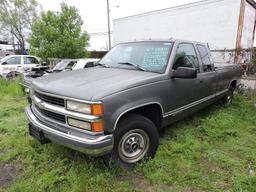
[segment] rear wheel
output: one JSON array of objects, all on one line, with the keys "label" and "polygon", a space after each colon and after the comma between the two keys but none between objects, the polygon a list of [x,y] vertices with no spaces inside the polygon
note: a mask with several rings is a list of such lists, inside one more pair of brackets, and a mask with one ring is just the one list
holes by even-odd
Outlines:
[{"label": "rear wheel", "polygon": [[152,121],[147,118],[143,116],[134,114],[127,117],[120,122],[114,134],[114,147],[112,153],[108,155],[104,158],[107,163],[113,165],[119,166],[126,169],[130,169],[134,167],[136,163],[137,163],[144,159],[153,158],[155,154],[159,144],[159,136],[158,131],[156,127]]}]

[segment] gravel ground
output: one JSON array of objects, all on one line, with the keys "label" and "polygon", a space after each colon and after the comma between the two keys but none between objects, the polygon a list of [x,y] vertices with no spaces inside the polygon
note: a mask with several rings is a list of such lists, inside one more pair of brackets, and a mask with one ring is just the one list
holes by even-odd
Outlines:
[{"label": "gravel ground", "polygon": [[249,89],[251,89],[256,90],[256,80],[250,79],[242,79],[241,81],[241,85],[242,84],[244,88]]}]

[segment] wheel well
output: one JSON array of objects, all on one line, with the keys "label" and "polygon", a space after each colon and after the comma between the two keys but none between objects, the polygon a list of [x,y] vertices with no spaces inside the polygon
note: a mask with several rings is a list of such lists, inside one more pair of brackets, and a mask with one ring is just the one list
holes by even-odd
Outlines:
[{"label": "wheel well", "polygon": [[161,107],[157,104],[151,104],[149,105],[143,106],[132,110],[122,115],[118,122],[123,119],[130,115],[131,114],[138,114],[143,116],[151,120],[159,130],[160,126],[161,127],[163,116]]},{"label": "wheel well", "polygon": [[237,85],[237,81],[235,80],[233,80],[230,85],[229,87],[230,88],[228,89],[235,90]]}]

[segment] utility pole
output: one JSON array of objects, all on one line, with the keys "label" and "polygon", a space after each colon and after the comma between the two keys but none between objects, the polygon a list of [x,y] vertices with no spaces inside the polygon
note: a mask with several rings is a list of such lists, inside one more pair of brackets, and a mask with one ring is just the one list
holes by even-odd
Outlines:
[{"label": "utility pole", "polygon": [[110,51],[111,47],[111,39],[110,24],[110,13],[109,4],[109,0],[107,0],[107,12],[108,26],[108,48]]}]

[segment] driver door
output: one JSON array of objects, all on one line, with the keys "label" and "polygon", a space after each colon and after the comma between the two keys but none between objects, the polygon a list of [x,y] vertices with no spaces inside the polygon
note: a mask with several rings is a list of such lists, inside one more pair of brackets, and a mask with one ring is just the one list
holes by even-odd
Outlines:
[{"label": "driver door", "polygon": [[[205,96],[202,93],[202,88],[205,86],[202,86],[203,80],[200,75],[197,75],[197,78],[191,79],[175,78],[171,78],[169,84],[169,110],[168,114],[174,116],[176,111],[178,113],[190,108],[196,105],[197,102]],[[197,53],[194,44],[190,43],[180,43],[177,48],[175,59],[173,65],[172,70],[177,70],[177,68],[182,67],[194,68],[196,69],[198,74],[200,73],[199,61]]]}]

